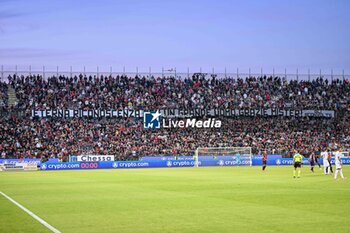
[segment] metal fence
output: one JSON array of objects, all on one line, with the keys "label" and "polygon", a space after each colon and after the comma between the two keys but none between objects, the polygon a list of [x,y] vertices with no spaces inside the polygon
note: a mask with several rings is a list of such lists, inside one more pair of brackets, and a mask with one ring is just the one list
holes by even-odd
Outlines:
[{"label": "metal fence", "polygon": [[13,76],[15,74],[19,76],[24,75],[24,76],[31,75],[40,75],[45,78],[62,75],[69,77],[73,77],[79,75],[94,76],[98,77],[102,76],[115,76],[120,75],[154,77],[168,77],[170,76],[180,78],[192,77],[193,74],[202,74],[208,77],[215,76],[218,78],[232,78],[261,77],[265,76],[280,77],[290,80],[312,80],[321,77],[330,81],[338,79],[343,80],[350,79],[350,74],[345,74],[344,70],[340,73],[333,73],[333,70],[327,73],[321,70],[317,73],[311,73],[310,69],[306,72],[299,72],[299,70],[291,71],[286,69],[282,72],[275,72],[274,68],[271,72],[266,72],[262,69],[258,72],[251,72],[251,68],[243,72],[237,68],[234,73],[233,71],[227,72],[225,67],[224,72],[215,72],[214,67],[209,71],[200,69],[194,70],[190,70],[188,67],[187,71],[179,71],[175,68],[167,69],[163,68],[159,71],[154,72],[150,66],[147,71],[138,69],[138,67],[134,70],[126,70],[124,66],[122,70],[115,71],[113,67],[109,67],[109,70],[102,70],[98,67],[94,70],[88,70],[84,67],[81,69],[76,69],[71,66],[69,67],[61,67],[57,66],[48,68],[44,66],[32,68],[32,66],[24,67],[13,66],[5,68],[2,64],[0,72],[0,77],[2,81],[7,81],[9,76]]}]

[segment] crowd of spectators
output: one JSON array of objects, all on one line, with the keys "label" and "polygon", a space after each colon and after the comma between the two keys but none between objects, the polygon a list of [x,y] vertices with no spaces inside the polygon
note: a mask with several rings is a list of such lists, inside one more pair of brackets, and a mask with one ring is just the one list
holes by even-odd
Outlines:
[{"label": "crowd of spectators", "polygon": [[222,118],[222,128],[205,129],[185,128],[152,130],[143,128],[143,121],[130,118],[126,119],[84,119],[80,118],[72,119],[33,119],[12,117],[0,125],[0,151],[3,157],[41,157],[42,155],[56,157],[65,157],[69,155],[90,154],[103,154],[114,155],[119,159],[131,159],[135,156],[156,155],[169,155],[174,153],[184,155],[192,155],[196,148],[201,146],[216,147],[223,146],[252,147],[255,153],[267,149],[272,153],[281,153],[288,156],[296,148],[302,153],[307,154],[313,151],[317,152],[332,142],[340,143],[345,148],[349,148],[350,140],[350,134],[349,115],[341,120],[331,119],[286,118],[279,117],[273,118],[250,118],[246,117],[240,118]]},{"label": "crowd of spectators", "polygon": [[[73,119],[33,118],[29,116],[19,116],[14,114],[0,117],[0,158],[47,157],[57,157],[65,160],[69,155],[92,154],[104,154],[115,155],[117,159],[126,160],[135,159],[140,156],[177,154],[182,155],[192,155],[197,147],[216,147],[221,146],[252,147],[254,153],[267,149],[271,153],[281,153],[288,156],[295,149],[305,154],[320,150],[332,142],[338,142],[346,151],[350,145],[350,115],[347,110],[349,106],[349,84],[347,80],[336,80],[330,81],[319,78],[312,81],[288,81],[281,78],[266,77],[241,79],[223,79],[196,77],[190,79],[129,77],[80,77],[51,77],[46,80],[39,76],[9,77],[9,82],[15,90],[18,100],[17,110],[48,109],[78,108],[83,109],[119,109],[123,108],[144,109],[175,108],[246,108],[269,107],[315,109],[327,109],[336,111],[336,118],[242,117],[222,118],[222,128],[201,129],[187,128],[148,130],[143,128],[142,118],[97,119],[77,118]],[[6,85],[1,87],[0,96],[6,96]]]},{"label": "crowd of spectators", "polygon": [[218,79],[214,77],[208,78],[200,76],[182,79],[177,79],[170,77],[157,78],[151,77],[132,77],[122,76],[96,77],[79,75],[74,77],[56,76],[45,79],[40,76],[17,76],[9,77],[10,82],[15,90],[19,101],[18,108],[27,109],[65,108],[94,109],[119,109],[123,108],[144,109],[185,108],[270,108],[335,109],[348,108],[350,93],[348,80],[337,80],[330,81],[320,78],[310,81],[287,80],[279,77],[252,77],[244,79],[236,79],[230,78]]}]

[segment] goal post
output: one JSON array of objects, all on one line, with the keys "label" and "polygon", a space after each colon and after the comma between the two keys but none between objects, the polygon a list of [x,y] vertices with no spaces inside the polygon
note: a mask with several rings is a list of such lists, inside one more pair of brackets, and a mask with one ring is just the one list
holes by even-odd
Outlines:
[{"label": "goal post", "polygon": [[201,161],[210,160],[215,160],[222,161],[224,164],[224,161],[228,159],[232,161],[236,161],[235,165],[245,165],[252,166],[252,148],[250,147],[200,147],[195,150],[194,157],[194,165],[195,167],[199,167],[201,163]]}]

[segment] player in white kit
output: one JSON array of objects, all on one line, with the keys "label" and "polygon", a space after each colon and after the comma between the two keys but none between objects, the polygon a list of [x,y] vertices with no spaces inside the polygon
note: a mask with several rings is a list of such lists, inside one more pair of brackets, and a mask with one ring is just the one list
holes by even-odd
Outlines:
[{"label": "player in white kit", "polygon": [[341,178],[344,179],[344,176],[342,172],[342,167],[341,154],[339,150],[339,148],[335,153],[335,163],[336,169],[334,177],[334,179],[338,179],[337,178],[338,173],[340,173]]},{"label": "player in white kit", "polygon": [[326,149],[322,152],[321,153],[321,157],[323,158],[324,174],[328,175],[329,173],[329,166],[328,157],[328,153]]}]

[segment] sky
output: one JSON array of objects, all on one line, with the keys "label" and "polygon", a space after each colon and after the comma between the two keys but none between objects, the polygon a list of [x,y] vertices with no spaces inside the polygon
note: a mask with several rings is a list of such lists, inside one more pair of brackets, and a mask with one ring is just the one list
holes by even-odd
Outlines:
[{"label": "sky", "polygon": [[166,69],[175,68],[179,71],[211,72],[213,68],[217,72],[236,72],[237,68],[242,72],[260,72],[262,68],[264,72],[281,72],[298,70],[305,73],[310,69],[311,73],[328,72],[332,69],[334,73],[350,73],[350,0],[298,0],[288,1],[280,0],[272,1],[252,0],[240,1],[217,0],[213,1],[201,0],[179,0],[175,1],[159,0],[101,0],[97,1],[65,0],[0,0],[0,65],[11,70],[16,65],[21,69],[26,69],[30,64],[33,70],[37,69],[56,70],[56,65],[62,70],[69,70],[70,65],[75,70],[96,70],[97,65],[101,71],[109,71],[111,66],[114,71],[132,71],[136,70],[148,72],[150,66],[153,73]]}]

